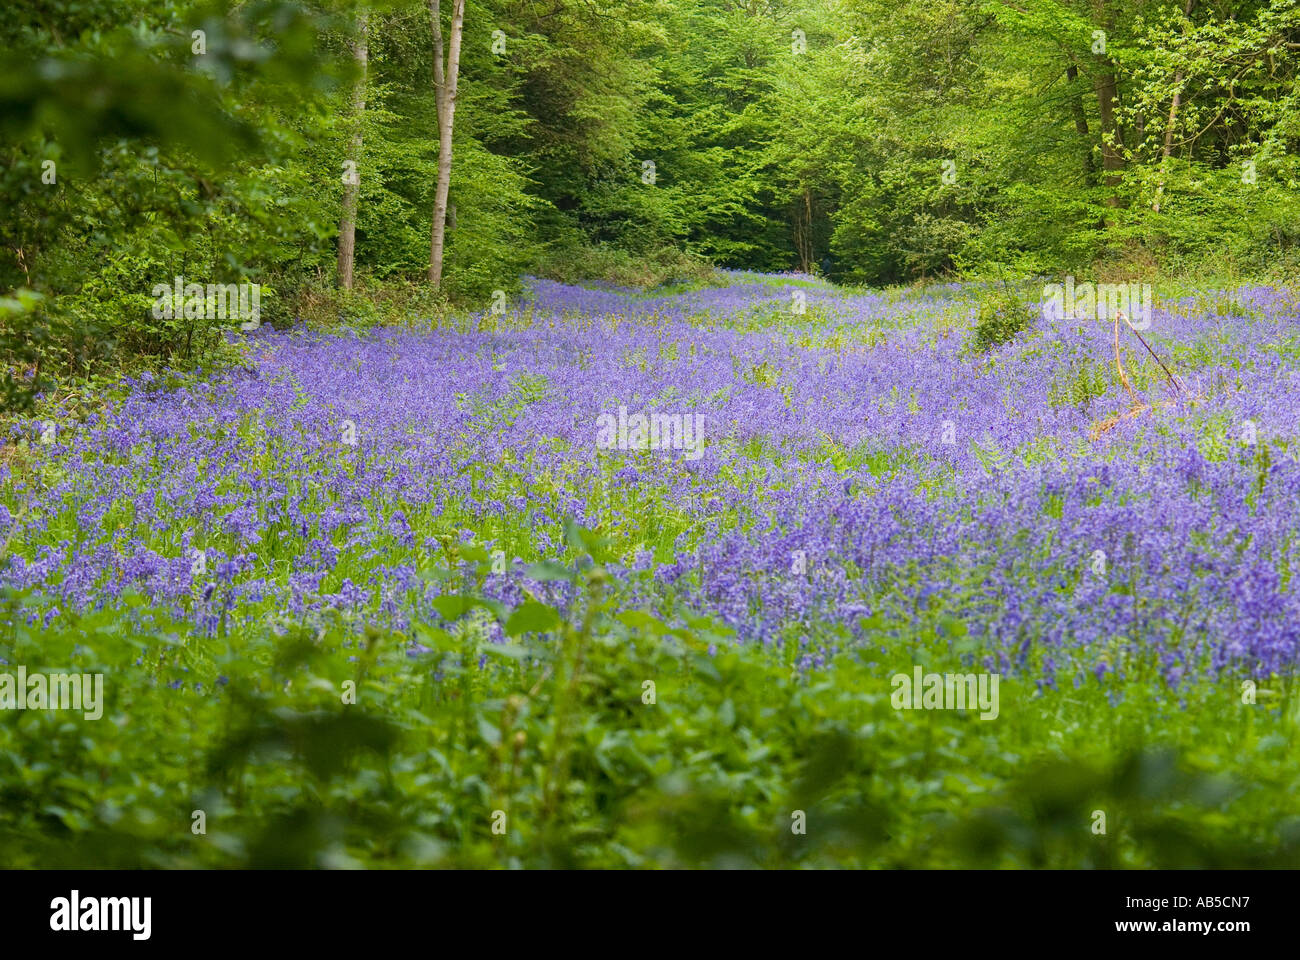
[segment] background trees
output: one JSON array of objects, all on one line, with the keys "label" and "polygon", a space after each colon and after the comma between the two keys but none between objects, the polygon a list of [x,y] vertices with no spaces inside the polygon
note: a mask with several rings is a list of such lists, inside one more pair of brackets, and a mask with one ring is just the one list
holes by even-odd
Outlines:
[{"label": "background trees", "polygon": [[[1212,260],[1220,270],[1257,271],[1297,262],[1300,16],[1297,0],[1145,1],[1061,0],[470,0],[465,13],[454,126],[440,131],[428,0],[379,0],[366,6],[366,60],[359,56],[356,6],[336,0],[221,4],[180,0],[53,0],[13,3],[0,31],[11,65],[0,79],[0,349],[9,402],[47,373],[88,374],[122,355],[197,362],[219,346],[221,325],[150,317],[149,285],[180,275],[199,283],[251,280],[265,285],[264,320],[282,324],[329,303],[354,259],[362,287],[401,282],[416,291],[434,272],[443,297],[476,304],[547,264],[600,263],[594,249],[647,259],[673,246],[729,266],[772,270],[828,268],[835,279],[890,284],[956,270],[1081,271],[1103,260],[1129,270],[1183,270]],[[449,37],[459,4],[434,4]],[[441,258],[434,248],[445,208]],[[356,184],[340,175],[355,160]]]}]

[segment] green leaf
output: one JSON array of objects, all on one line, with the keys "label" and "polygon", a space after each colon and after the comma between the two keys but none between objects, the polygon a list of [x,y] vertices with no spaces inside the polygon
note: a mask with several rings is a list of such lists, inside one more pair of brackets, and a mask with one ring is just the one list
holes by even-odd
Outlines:
[{"label": "green leaf", "polygon": [[529,655],[527,648],[516,644],[507,644],[487,643],[480,646],[480,652],[487,655],[512,659],[521,659]]},{"label": "green leaf", "polygon": [[444,595],[436,598],[431,602],[434,608],[445,620],[454,621],[464,616],[473,605],[471,599],[460,595]]},{"label": "green leaf", "polygon": [[483,739],[491,745],[495,746],[499,745],[501,738],[499,727],[493,724],[481,714],[478,718],[478,726],[479,732]]},{"label": "green leaf", "polygon": [[554,629],[560,622],[559,614],[550,606],[534,601],[526,601],[514,610],[505,625],[505,631],[508,636],[515,636],[527,632],[542,632]]},{"label": "green leaf", "polygon": [[525,571],[525,576],[536,581],[566,581],[571,582],[574,578],[573,572],[559,564],[549,561],[544,561],[531,565]]},{"label": "green leaf", "polygon": [[480,563],[490,563],[490,557],[486,549],[476,544],[461,544],[456,548],[462,558],[467,560]]},{"label": "green leaf", "polygon": [[445,620],[452,621],[460,619],[472,609],[477,608],[487,609],[499,620],[505,620],[508,615],[508,608],[499,601],[493,599],[459,595],[444,595],[434,599],[432,603],[435,609]]},{"label": "green leaf", "polygon": [[643,611],[634,609],[621,612],[617,615],[617,619],[626,626],[634,630],[653,635],[662,635],[668,632],[669,627],[657,618]]}]

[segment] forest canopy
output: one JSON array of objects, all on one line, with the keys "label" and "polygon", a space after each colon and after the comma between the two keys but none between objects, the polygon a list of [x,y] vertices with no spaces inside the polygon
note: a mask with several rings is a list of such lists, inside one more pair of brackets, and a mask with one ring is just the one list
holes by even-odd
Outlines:
[{"label": "forest canopy", "polygon": [[[441,269],[434,298],[482,307],[496,290],[512,293],[529,272],[565,279],[666,278],[700,260],[731,268],[822,273],[840,283],[891,284],[950,275],[1057,273],[1110,263],[1123,280],[1197,271],[1256,273],[1294,267],[1300,218],[1296,76],[1300,55],[1298,0],[1127,2],[1108,0],[511,0],[345,3],[52,0],[11,4],[0,30],[8,67],[1,76],[0,337],[10,400],[46,372],[90,373],[114,355],[201,359],[220,345],[220,331],[150,311],[154,283],[259,284],[265,322],[286,324],[321,306],[355,317],[373,309],[374,291],[395,283],[420,304],[427,296],[440,155],[437,42],[464,8]],[[337,287],[352,287],[352,262],[366,296],[338,296]]]}]

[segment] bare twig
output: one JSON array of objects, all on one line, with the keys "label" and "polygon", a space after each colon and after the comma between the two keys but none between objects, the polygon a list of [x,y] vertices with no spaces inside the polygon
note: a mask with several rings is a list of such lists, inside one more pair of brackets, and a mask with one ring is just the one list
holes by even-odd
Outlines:
[{"label": "bare twig", "polygon": [[1136,335],[1147,351],[1160,367],[1165,374],[1174,390],[1176,395],[1180,392],[1187,396],[1187,390],[1179,380],[1159,358],[1131,322],[1122,310],[1116,310],[1116,348],[1118,360],[1118,320],[1122,319]]}]

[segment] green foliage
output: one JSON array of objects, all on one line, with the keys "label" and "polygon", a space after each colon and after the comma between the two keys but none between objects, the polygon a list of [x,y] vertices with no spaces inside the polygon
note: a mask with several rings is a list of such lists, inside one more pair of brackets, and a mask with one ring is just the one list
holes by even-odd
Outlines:
[{"label": "green foliage", "polygon": [[[147,357],[192,367],[221,357],[227,337],[246,317],[154,315],[156,284],[262,283],[264,322],[283,322],[291,313],[283,292],[305,250],[325,235],[309,213],[314,196],[300,175],[282,166],[299,131],[286,116],[286,106],[313,111],[337,73],[317,52],[318,37],[332,26],[331,14],[290,3],[253,3],[227,15],[210,3],[145,4],[121,2],[104,4],[56,3],[51,16],[6,18],[0,40],[17,58],[0,82],[0,124],[8,142],[0,182],[0,243],[11,256],[0,257],[0,288],[35,291],[21,312],[7,311],[0,332],[0,365],[7,371],[9,402],[22,406],[51,379],[82,378]],[[195,53],[190,33],[202,24],[206,52]]]},{"label": "green foliage", "polygon": [[553,247],[538,265],[538,274],[562,282],[576,284],[598,282],[631,289],[660,290],[683,285],[721,283],[713,266],[705,260],[673,247],[661,247],[635,255],[616,247],[569,243]]},{"label": "green foliage", "polygon": [[966,347],[976,353],[985,353],[1011,340],[1031,326],[1034,305],[1021,295],[1005,287],[992,287],[979,298],[974,325],[966,342]]},{"label": "green foliage", "polygon": [[[112,401],[112,380],[139,369],[196,371],[241,357],[237,319],[153,314],[154,284],[259,283],[264,324],[357,328],[442,322],[456,306],[479,311],[493,291],[517,292],[521,273],[655,290],[715,283],[714,262],[738,268],[806,271],[853,283],[901,283],[938,274],[1057,274],[1108,261],[1121,271],[1300,274],[1296,80],[1300,67],[1300,14],[1293,0],[1194,5],[1189,16],[1165,2],[856,0],[530,2],[483,0],[468,11],[457,116],[444,289],[425,284],[438,149],[427,4],[410,0],[371,3],[365,112],[352,109],[358,5],[316,0],[218,4],[200,0],[19,0],[0,25],[7,69],[0,77],[0,397],[5,413],[42,400],[70,419]],[[658,492],[638,487],[640,530],[567,531],[568,563],[534,566],[533,578],[575,582],[579,597],[563,610],[528,596],[508,610],[475,589],[488,555],[455,535],[478,520],[451,505],[435,522],[447,555],[421,569],[429,579],[458,584],[406,631],[360,628],[343,618],[307,625],[273,610],[201,638],[130,596],[43,623],[15,613],[48,600],[6,594],[0,614],[0,661],[105,674],[105,717],[0,710],[0,864],[19,867],[682,866],[1296,866],[1300,828],[1277,809],[1297,788],[1295,690],[1282,689],[1244,723],[1230,683],[1185,690],[1185,708],[1141,673],[1063,693],[1008,679],[1009,723],[890,707],[888,677],[915,661],[961,669],[977,652],[954,625],[883,606],[871,628],[915,638],[897,663],[867,646],[841,650],[813,675],[795,669],[805,638],[792,631],[771,649],[734,647],[728,628],[683,608],[621,611],[602,566],[611,551],[643,546],[662,561],[696,525]],[[985,354],[1030,327],[1032,301],[1002,284],[979,297],[966,349]],[[343,162],[360,132],[354,290],[335,289]],[[500,429],[552,389],[544,379],[516,374],[503,401],[461,397],[478,431]],[[1106,364],[1084,363],[1052,372],[1051,402],[1085,408],[1113,382]],[[780,301],[719,323],[810,337],[784,306],[784,287],[822,282],[780,279]],[[817,461],[885,474],[912,450],[866,453],[827,442]],[[6,475],[58,486],[26,439],[4,449]],[[775,390],[783,374],[763,358],[734,358],[743,382]],[[1237,324],[1252,318],[1242,297],[1214,295],[1196,308]],[[1180,346],[1180,368],[1217,364],[1222,344]],[[837,331],[827,350],[867,348],[888,330]],[[345,553],[331,578],[367,582],[368,562]],[[1124,363],[1139,390],[1159,379],[1153,363],[1128,355]],[[78,519],[51,513],[48,548],[54,550]],[[1262,441],[1254,453],[1258,494],[1275,453]],[[805,837],[790,832],[794,810],[819,825]],[[1097,808],[1112,820],[1105,838],[1087,829]],[[136,531],[160,550],[176,531]],[[991,470],[1011,454],[976,445]],[[731,482],[758,483],[759,474],[728,466]],[[207,834],[191,833],[193,811],[207,813]],[[486,642],[495,619],[509,642]],[[268,545],[268,569],[289,567]],[[254,420],[232,426],[247,443]],[[1092,50],[1101,23],[1108,49]]]},{"label": "green foliage", "polygon": [[[522,0],[484,0],[468,12],[461,69],[442,298],[478,308],[497,290],[516,291],[521,273],[640,287],[708,281],[708,261],[735,268],[816,272],[840,282],[889,285],[946,273],[1059,275],[1110,262],[1120,274],[1261,275],[1293,280],[1300,268],[1295,78],[1300,71],[1300,11],[1292,0],[1192,6],[1190,16],[1167,4],[1048,0],[1025,7],[979,0],[844,0],[832,7],[806,0],[740,5],[707,0],[637,0],[544,7]],[[0,26],[11,67],[0,80],[0,298],[0,399],[13,408],[60,381],[144,362],[190,366],[219,360],[231,323],[155,321],[148,308],[155,282],[257,283],[274,292],[262,320],[277,327],[296,323],[332,297],[343,192],[341,169],[358,133],[357,289],[375,294],[421,280],[427,268],[438,148],[427,3],[384,0],[359,8],[326,0],[270,0],[231,7],[199,0],[21,3]],[[365,109],[355,113],[353,49],[360,12],[369,16]],[[350,304],[346,313],[388,323],[388,309]],[[194,51],[194,29],[204,30],[205,51]],[[1101,24],[1107,48],[1092,50]]]},{"label": "green foliage", "polygon": [[1074,406],[1086,410],[1094,400],[1104,396],[1111,383],[1112,367],[1087,358],[1055,372],[1049,386],[1049,404],[1053,406]]},{"label": "green foliage", "polygon": [[[898,712],[890,703],[888,676],[905,665],[858,653],[842,653],[813,675],[792,672],[783,651],[732,647],[728,629],[695,615],[678,627],[645,610],[617,611],[601,565],[534,568],[534,577],[575,579],[585,599],[568,615],[534,599],[507,610],[470,592],[441,598],[442,624],[416,623],[409,636],[375,628],[243,628],[219,640],[195,640],[154,613],[125,630],[121,610],[76,615],[47,630],[6,615],[0,657],[29,669],[104,673],[104,715],[6,710],[0,717],[0,862],[17,867],[736,867],[856,866],[1153,867],[1294,866],[1300,856],[1300,822],[1277,817],[1272,797],[1294,787],[1300,774],[1287,753],[1284,712],[1264,711],[1243,738],[1230,692],[1205,691],[1176,726],[1160,727],[1143,680],[1056,695],[1008,679],[1001,695],[1019,720],[994,723],[942,711]],[[943,634],[924,629],[927,660],[956,667]],[[591,532],[570,529],[573,556],[606,551]],[[486,642],[483,618],[499,618],[511,641]],[[1109,818],[1105,836],[1091,831],[1097,809]],[[429,651],[413,659],[403,651],[414,637]],[[791,831],[796,810],[816,829]]]}]

